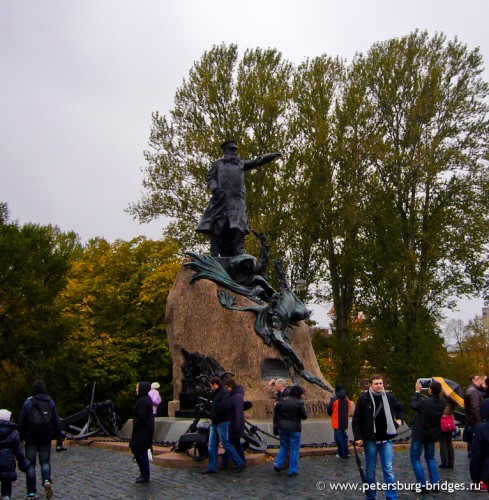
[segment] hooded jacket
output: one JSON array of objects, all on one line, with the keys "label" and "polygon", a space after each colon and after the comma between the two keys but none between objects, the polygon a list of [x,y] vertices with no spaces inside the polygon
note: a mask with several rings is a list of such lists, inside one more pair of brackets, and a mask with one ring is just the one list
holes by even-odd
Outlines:
[{"label": "hooded jacket", "polygon": [[470,464],[470,473],[472,481],[475,483],[482,481],[489,482],[489,399],[484,399],[480,408],[483,421],[476,426],[472,442]]},{"label": "hooded jacket", "polygon": [[229,439],[237,440],[243,437],[244,433],[245,420],[244,413],[244,390],[242,386],[238,385],[229,392],[231,399],[231,418],[229,432]]},{"label": "hooded jacket", "polygon": [[210,419],[214,425],[231,420],[231,399],[230,394],[224,386],[221,386],[212,393],[212,401],[211,406],[209,411]]},{"label": "hooded jacket", "polygon": [[[57,412],[55,403],[46,392],[46,388],[44,382],[41,380],[36,380],[32,386],[32,395],[24,403],[19,418],[19,429],[20,439],[26,441],[26,443],[32,443],[37,445],[42,444],[46,444],[50,442],[54,439],[61,443],[64,438],[60,418]],[[51,409],[51,423],[52,431],[44,436],[40,437],[34,435],[29,423],[29,416],[31,412],[31,407],[36,399],[47,402]]]},{"label": "hooded jacket", "polygon": [[303,400],[293,395],[289,395],[276,403],[274,411],[274,422],[280,431],[289,432],[301,432],[301,420],[307,419],[307,414]]},{"label": "hooded jacket", "polygon": [[334,397],[330,401],[327,408],[327,412],[331,417],[331,425],[334,430],[345,430],[348,428],[350,411],[351,407],[351,402],[347,396],[345,389],[341,389],[336,391]]},{"label": "hooded jacket", "polygon": [[18,462],[20,470],[25,472],[29,466],[29,463],[26,459],[23,453],[17,428],[15,423],[3,420],[0,420],[0,480],[7,480],[14,481],[17,479],[15,459]]},{"label": "hooded jacket", "polygon": [[153,402],[149,394],[152,385],[148,382],[139,382],[138,397],[137,401],[134,407],[133,418],[133,425],[131,437],[129,445],[132,451],[144,451],[151,448],[154,434],[154,425]]}]

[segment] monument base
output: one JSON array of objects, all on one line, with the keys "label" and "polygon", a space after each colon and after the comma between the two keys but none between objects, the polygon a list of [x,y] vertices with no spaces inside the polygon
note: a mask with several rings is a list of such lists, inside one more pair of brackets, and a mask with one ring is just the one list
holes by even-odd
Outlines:
[{"label": "monument base", "polygon": [[[334,436],[334,432],[331,426],[331,420],[328,416],[327,418],[309,418],[302,422],[302,428],[301,445],[310,447],[335,446]],[[182,434],[187,431],[192,422],[192,419],[180,419],[169,417],[157,417],[155,420],[155,426],[154,441],[158,443],[162,443],[166,445],[172,445],[176,443]],[[271,420],[246,420],[252,425],[256,425],[262,431],[273,436],[273,425]],[[404,423],[398,430],[399,437],[393,441],[398,442],[408,440],[411,435],[409,431],[409,427]],[[121,431],[121,436],[128,439],[131,437],[132,429],[132,419],[128,419]],[[261,437],[267,442],[268,446],[279,447],[279,440],[260,433]],[[347,432],[348,439],[353,439],[353,434],[351,428],[351,418]]]},{"label": "monument base", "polygon": [[[190,411],[193,407],[182,400],[191,397],[189,384],[205,371],[197,364],[204,361],[204,367],[211,360],[219,365],[223,370],[233,374],[237,383],[243,386],[245,400],[253,402],[253,407],[245,413],[249,419],[272,419],[275,394],[268,383],[273,379],[283,378],[288,386],[294,384],[298,376],[284,360],[283,355],[275,344],[268,345],[256,330],[257,315],[251,311],[260,306],[242,295],[232,294],[234,306],[244,310],[230,310],[222,306],[219,299],[223,292],[230,294],[213,281],[205,279],[193,280],[196,272],[184,266],[177,276],[167,299],[166,320],[168,339],[173,365],[173,400],[169,404],[168,414],[173,417],[179,415],[178,410]],[[313,383],[304,378],[299,378],[306,395],[306,409],[310,417],[319,418],[326,416],[326,406],[334,391],[322,375],[312,345],[312,330],[305,322],[301,321],[287,329],[288,345],[302,362],[312,381],[316,380],[320,383]],[[193,354],[197,360],[195,365],[190,366],[184,352]]]},{"label": "monument base", "polygon": [[[329,418],[313,419],[308,419],[302,422],[302,437],[301,444],[310,446],[327,445],[334,445],[334,435]],[[182,434],[186,433],[192,422],[192,419],[181,419],[169,417],[156,417],[155,424],[154,442],[172,445],[176,443]],[[252,425],[256,425],[261,430],[273,436],[273,425],[271,420],[247,420]],[[132,419],[128,419],[121,431],[121,436],[125,438],[130,438],[132,431]],[[279,446],[279,440],[266,435],[260,434],[269,446]]]},{"label": "monument base", "polygon": [[[245,418],[249,414],[251,419],[255,415],[260,415],[263,420],[273,419],[273,415],[275,399],[255,399],[252,401],[253,407],[245,414]],[[304,402],[307,413],[310,418],[327,418],[327,404],[322,400],[309,400],[307,398]],[[176,417],[178,418],[187,417],[187,415],[182,415],[181,413],[179,401],[174,400],[168,402],[168,413],[169,417]],[[188,415],[188,419],[192,417],[192,415]]]}]

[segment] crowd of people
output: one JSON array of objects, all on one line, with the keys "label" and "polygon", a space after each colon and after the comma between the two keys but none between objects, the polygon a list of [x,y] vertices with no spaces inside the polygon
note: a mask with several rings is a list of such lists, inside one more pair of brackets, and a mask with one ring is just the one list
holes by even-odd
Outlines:
[{"label": "crowd of people", "polygon": [[[364,480],[367,498],[376,498],[376,466],[379,458],[383,477],[383,489],[388,500],[397,498],[394,470],[394,455],[393,442],[405,417],[405,406],[390,392],[385,390],[383,376],[377,374],[370,376],[368,389],[362,393],[355,405],[349,398],[343,385],[338,383],[327,407],[337,449],[337,458],[344,460],[350,458],[348,432],[350,417],[354,445],[364,449],[365,463]],[[26,498],[35,498],[37,493],[36,460],[40,463],[41,481],[46,499],[53,497],[50,457],[52,440],[56,440],[56,451],[64,450],[62,426],[54,401],[49,397],[43,380],[36,380],[32,386],[32,393],[23,404],[17,424],[11,421],[11,412],[5,409],[0,410],[0,464],[1,500],[9,500],[12,494],[12,483],[17,479],[16,466],[26,474]],[[453,434],[456,430],[455,411],[456,405],[453,399],[445,394],[439,381],[432,379],[425,395],[420,380],[416,381],[410,407],[416,415],[411,430],[410,459],[416,483],[421,486],[421,492],[437,490],[440,482],[438,468],[454,468]],[[245,410],[244,389],[234,378],[214,376],[210,380],[209,414],[208,467],[201,473],[214,474],[221,470],[228,470],[232,459],[234,471],[238,472],[246,468],[246,457],[242,444],[245,428]],[[286,470],[289,476],[298,476],[302,429],[301,422],[308,418],[304,403],[304,389],[299,385],[287,385],[285,379],[276,379],[269,385],[275,392],[273,431],[280,441],[280,447],[272,468],[279,474]],[[478,490],[487,490],[489,483],[489,380],[483,375],[472,375],[464,399],[464,406],[466,422],[463,439],[467,444],[471,480]],[[142,381],[136,385],[136,403],[134,407],[132,433],[129,445],[140,470],[136,483],[147,483],[150,479],[150,464],[156,414],[162,404],[158,382],[151,383]],[[435,445],[440,442],[440,465],[435,458]],[[219,464],[218,448],[220,444],[225,450]],[[422,454],[426,463],[427,475],[421,460]]]},{"label": "crowd of people", "polygon": [[[411,428],[410,459],[415,479],[421,493],[438,491],[440,487],[438,469],[454,468],[454,449],[452,439],[457,428],[454,416],[456,404],[449,394],[444,394],[442,384],[435,379],[431,379],[426,395],[422,394],[423,387],[419,379],[415,382],[414,393],[409,407],[416,414]],[[397,430],[405,419],[405,406],[391,393],[385,391],[383,377],[377,374],[370,377],[368,390],[359,397],[352,416],[352,429],[355,446],[363,446],[365,455],[365,483],[371,487],[366,489],[366,498],[376,498],[376,483],[375,472],[378,456],[380,460],[386,494],[386,499],[396,499],[397,495],[393,464],[394,458],[392,441],[398,434]],[[464,433],[470,464],[470,476],[475,490],[487,490],[489,483],[489,390],[487,378],[483,375],[472,375],[470,379],[471,383],[465,392],[464,403],[466,423]],[[328,406],[338,451],[337,458],[349,458],[346,433],[350,411],[350,403],[342,385],[337,385],[335,394]],[[440,443],[440,465],[435,458],[435,444]],[[421,461],[422,454],[426,463],[427,476]]]},{"label": "crowd of people", "polygon": [[[327,407],[327,412],[330,416],[339,460],[350,458],[347,432],[351,418],[354,445],[364,449],[365,463],[364,482],[369,486],[366,490],[366,498],[376,498],[376,466],[379,458],[383,476],[382,488],[386,493],[387,500],[397,498],[394,464],[393,440],[398,436],[398,429],[405,420],[406,407],[390,392],[385,390],[383,376],[375,374],[370,377],[368,389],[361,395],[355,405],[347,396],[344,386],[338,383]],[[433,378],[427,387],[423,387],[419,379],[415,383],[410,408],[416,415],[411,429],[410,459],[416,483],[420,488],[421,493],[438,490],[440,482],[438,468],[454,468],[454,452],[452,439],[456,426],[454,415],[456,403],[443,392],[442,384]],[[232,378],[223,384],[216,376],[211,382],[212,395],[211,418],[211,437],[209,441],[209,466],[203,473],[208,474],[227,469],[231,456],[238,471],[245,467],[245,457],[242,452],[241,441],[242,434],[236,434],[237,429],[244,430],[243,403],[244,390]],[[275,392],[273,424],[274,435],[279,436],[280,448],[273,464],[274,471],[279,474],[288,469],[288,476],[298,476],[302,428],[301,421],[307,419],[303,388],[298,385],[287,386],[285,379],[276,379],[269,385]],[[466,392],[464,403],[467,422],[464,433],[470,460],[470,476],[477,490],[486,489],[485,483],[489,481],[489,398],[485,401],[487,385],[485,376],[474,375]],[[239,396],[239,404],[231,403],[231,397],[226,397],[222,385]],[[219,440],[226,451],[220,467],[218,463],[217,448]],[[440,465],[435,458],[435,446],[440,441]],[[422,455],[426,463],[427,474],[423,468]]]}]

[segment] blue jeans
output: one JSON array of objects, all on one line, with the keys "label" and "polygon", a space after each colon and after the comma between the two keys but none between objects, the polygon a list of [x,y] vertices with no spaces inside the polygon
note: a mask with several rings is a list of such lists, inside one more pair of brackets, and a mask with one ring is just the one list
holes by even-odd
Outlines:
[{"label": "blue jeans", "polygon": [[245,464],[244,462],[240,457],[229,441],[228,434],[230,423],[229,421],[216,424],[212,424],[210,428],[209,442],[208,445],[209,461],[208,470],[216,471],[218,463],[218,446],[220,441],[225,451],[229,452],[234,463],[239,467]]},{"label": "blue jeans", "polygon": [[342,458],[346,458],[349,454],[348,449],[348,437],[346,431],[344,430],[335,429],[334,432],[334,437],[337,447],[338,451],[338,455]]},{"label": "blue jeans", "polygon": [[435,458],[435,443],[431,442],[425,443],[412,439],[410,449],[410,460],[417,481],[421,486],[422,488],[426,488],[426,477],[420,459],[424,449],[424,456],[427,464],[429,477],[431,483],[439,483],[439,479],[437,465]]},{"label": "blue jeans", "polygon": [[[240,438],[235,438],[237,439],[230,439],[230,442],[244,463],[245,463],[245,458],[244,451]],[[224,467],[228,467],[229,461],[231,457],[231,453],[230,452],[226,450],[222,457],[221,465]]]},{"label": "blue jeans", "polygon": [[282,468],[285,462],[290,449],[289,468],[289,475],[294,475],[298,473],[298,467],[301,438],[301,432],[290,432],[279,430],[280,446],[275,462],[276,467]]},{"label": "blue jeans", "polygon": [[50,464],[51,442],[44,444],[40,444],[26,443],[25,448],[25,453],[26,459],[31,463],[26,473],[26,485],[28,493],[34,493],[37,491],[36,484],[36,458],[39,453],[39,462],[41,466],[41,470],[42,484],[46,481],[51,482],[51,468]]},{"label": "blue jeans", "polygon": [[[379,454],[381,462],[381,466],[383,474],[384,483],[394,485],[393,461],[394,455],[392,441],[377,444],[375,441],[364,441],[364,447],[366,466],[365,474],[366,476],[366,482],[375,485],[375,471],[377,460],[377,453]],[[389,488],[386,492],[386,499],[390,499],[393,500],[397,498],[397,491]],[[376,493],[375,489],[366,491],[367,498],[376,498]]]}]

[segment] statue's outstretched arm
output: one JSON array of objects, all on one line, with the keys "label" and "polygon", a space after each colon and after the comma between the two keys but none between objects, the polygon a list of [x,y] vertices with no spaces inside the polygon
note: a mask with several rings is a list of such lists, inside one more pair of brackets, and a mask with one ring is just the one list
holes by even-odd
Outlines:
[{"label": "statue's outstretched arm", "polygon": [[244,166],[244,170],[250,170],[261,166],[271,162],[278,158],[283,156],[282,153],[276,152],[278,153],[270,153],[262,155],[258,157],[253,160],[245,161]]}]

